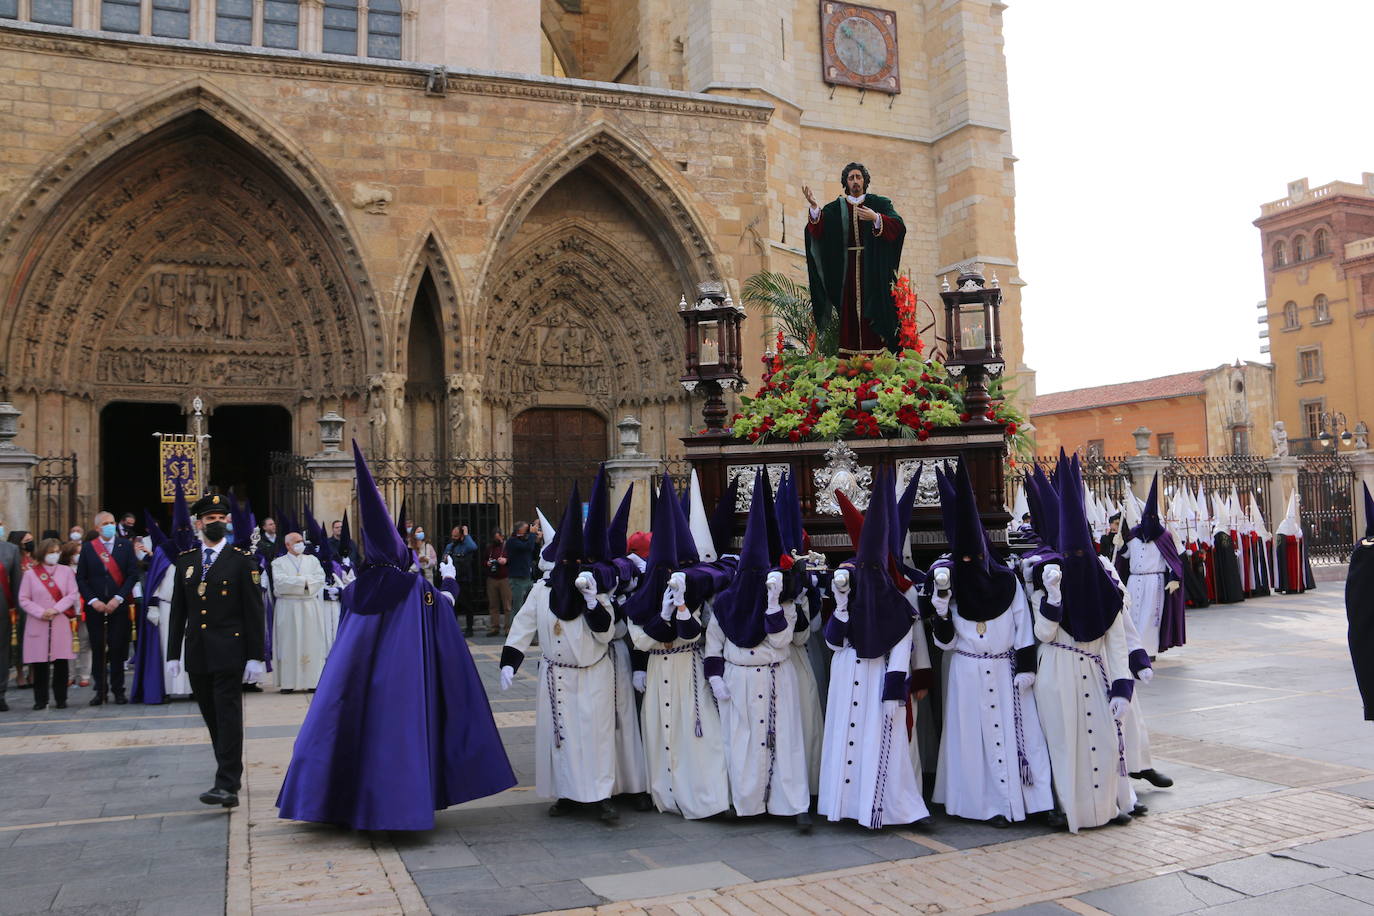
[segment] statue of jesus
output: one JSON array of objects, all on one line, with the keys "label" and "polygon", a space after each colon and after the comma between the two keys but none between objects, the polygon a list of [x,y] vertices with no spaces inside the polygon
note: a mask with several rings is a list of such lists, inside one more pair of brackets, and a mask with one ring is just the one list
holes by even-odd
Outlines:
[{"label": "statue of jesus", "polygon": [[802,188],[809,205],[806,252],[811,297],[817,328],[823,330],[839,315],[839,353],[841,357],[898,349],[898,322],[891,292],[900,259],[906,227],[888,199],[868,192],[870,173],[862,163],[850,162],[842,171],[841,180],[844,193],[821,208],[808,185]]}]

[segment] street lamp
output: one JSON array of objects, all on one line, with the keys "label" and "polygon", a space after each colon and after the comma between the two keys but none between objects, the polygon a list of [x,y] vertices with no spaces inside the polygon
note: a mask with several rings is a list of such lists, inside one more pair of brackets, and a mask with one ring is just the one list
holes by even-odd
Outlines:
[{"label": "street lamp", "polygon": [[1340,447],[1333,444],[1336,437],[1336,430],[1340,428],[1339,439],[1340,443],[1349,445],[1354,437],[1348,428],[1348,420],[1342,411],[1323,411],[1320,416],[1320,427],[1318,435],[1318,440],[1323,449],[1331,445],[1334,451]]},{"label": "street lamp", "polygon": [[989,397],[986,385],[987,378],[1000,375],[1004,369],[1000,323],[1002,292],[995,279],[989,287],[977,265],[970,264],[962,268],[953,290],[945,283],[941,293],[944,306],[947,341],[946,367],[952,376],[966,376],[965,406],[972,423],[990,423],[986,416]]},{"label": "street lamp", "polygon": [[688,392],[694,392],[699,386],[706,395],[703,416],[707,430],[720,435],[728,414],[723,397],[724,389],[738,390],[743,384],[740,326],[745,316],[744,309],[731,299],[721,281],[706,281],[698,285],[696,303],[689,304],[684,295],[679,304],[679,313],[684,321],[685,339],[685,371],[679,380]]}]

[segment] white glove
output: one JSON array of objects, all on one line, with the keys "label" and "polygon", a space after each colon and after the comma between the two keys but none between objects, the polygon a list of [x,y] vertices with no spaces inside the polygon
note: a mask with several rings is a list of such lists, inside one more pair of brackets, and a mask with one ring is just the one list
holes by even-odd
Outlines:
[{"label": "white glove", "polygon": [[1052,605],[1059,605],[1063,601],[1060,586],[1062,579],[1062,569],[1056,564],[1047,566],[1042,578],[1045,587],[1046,599]]},{"label": "white glove", "polygon": [[930,598],[932,604],[938,616],[946,619],[949,615],[949,608],[951,597],[947,590],[943,597],[938,590]]},{"label": "white glove", "polygon": [[171,660],[167,662],[167,674],[174,679],[180,677],[183,672],[182,662],[179,660]]},{"label": "white glove", "polygon": [[583,571],[575,579],[575,586],[583,598],[587,608],[592,609],[597,606],[596,589],[595,580],[591,573]]},{"label": "white glove", "polygon": [[731,696],[727,686],[721,676],[717,675],[709,678],[709,682],[713,693],[717,700],[723,702],[730,700]]},{"label": "white glove", "polygon": [[1021,672],[1014,675],[1014,685],[1017,690],[1024,691],[1029,690],[1035,683],[1037,675],[1033,672]]},{"label": "white glove", "polygon": [[1172,593],[1178,590],[1180,584],[1178,580],[1172,580],[1166,583],[1165,588],[1166,593]]},{"label": "white glove", "polygon": [[670,585],[664,592],[660,616],[665,621],[671,620],[676,607],[675,597],[672,589]]},{"label": "white glove", "polygon": [[634,671],[632,675],[632,683],[635,690],[640,693],[644,693],[647,686],[647,675],[645,671]]},{"label": "white glove", "polygon": [[882,700],[883,714],[889,717],[895,715],[901,703],[899,700]]},{"label": "white glove", "polygon": [[132,591],[132,596],[135,600],[141,598],[143,595],[141,582],[136,582]]},{"label": "white glove", "polygon": [[1129,702],[1125,699],[1121,697],[1112,697],[1109,702],[1110,711],[1114,718],[1119,721],[1122,720],[1129,706]]},{"label": "white glove", "polygon": [[1152,668],[1148,667],[1137,673],[1136,678],[1143,683],[1149,683],[1153,680],[1154,673]]},{"label": "white glove", "polygon": [[941,566],[935,570],[933,577],[935,586],[938,591],[948,592],[951,586],[951,579],[949,567]]},{"label": "white glove", "polygon": [[450,604],[452,605],[456,604],[456,600],[454,596],[449,591],[440,590],[440,594],[447,598]]},{"label": "white glove", "polygon": [[686,604],[686,596],[685,598],[687,584],[685,574],[681,572],[676,572],[671,575],[668,581],[668,586],[673,592],[675,604],[679,606]]},{"label": "white glove", "polygon": [[160,621],[160,612],[155,608],[149,608],[146,614],[147,621],[151,624],[155,626],[159,625]]},{"label": "white glove", "polygon": [[456,578],[456,568],[452,560],[451,556],[445,556],[439,567],[440,576],[443,578]]},{"label": "white glove", "polygon": [[850,592],[849,571],[841,569],[835,573],[833,581],[833,590],[836,603],[834,617],[844,624],[849,621],[849,615],[847,605]]},{"label": "white glove", "polygon": [[783,585],[783,578],[781,572],[775,570],[768,573],[765,585],[768,612],[774,612],[780,608],[779,599]]},{"label": "white glove", "polygon": [[500,670],[500,689],[504,691],[508,690],[513,682],[515,672],[513,666],[503,666]]},{"label": "white glove", "polygon": [[249,660],[246,664],[244,674],[244,678],[247,682],[257,684],[265,677],[266,671],[264,662],[260,660]]}]

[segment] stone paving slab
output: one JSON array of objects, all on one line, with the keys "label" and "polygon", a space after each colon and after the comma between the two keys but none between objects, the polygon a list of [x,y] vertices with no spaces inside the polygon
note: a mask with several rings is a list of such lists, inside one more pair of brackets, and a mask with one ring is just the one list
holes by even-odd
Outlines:
[{"label": "stone paving slab", "polygon": [[658,896],[702,889],[749,883],[749,878],[719,860],[703,863],[659,868],[647,873],[614,874],[595,877],[584,877],[580,880],[593,893],[607,900],[625,900],[648,896]]}]

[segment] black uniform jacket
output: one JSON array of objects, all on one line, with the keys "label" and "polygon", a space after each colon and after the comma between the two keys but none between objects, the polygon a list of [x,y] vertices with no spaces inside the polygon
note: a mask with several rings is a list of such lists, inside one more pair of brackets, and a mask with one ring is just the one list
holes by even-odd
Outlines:
[{"label": "black uniform jacket", "polygon": [[251,550],[225,545],[202,581],[202,547],[179,554],[174,567],[175,580],[171,602],[168,659],[181,658],[183,635],[185,639],[184,666],[187,673],[206,673],[244,668],[247,660],[265,660],[265,620],[258,562]]}]

